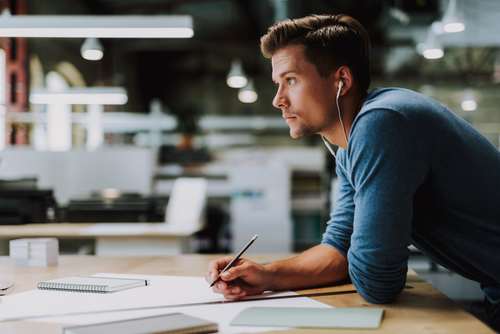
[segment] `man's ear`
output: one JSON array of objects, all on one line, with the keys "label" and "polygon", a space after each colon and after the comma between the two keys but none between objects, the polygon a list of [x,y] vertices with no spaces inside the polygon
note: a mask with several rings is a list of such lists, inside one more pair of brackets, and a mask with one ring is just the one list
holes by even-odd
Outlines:
[{"label": "man's ear", "polygon": [[340,96],[343,96],[347,94],[351,89],[353,85],[353,77],[351,71],[347,66],[343,65],[338,68],[335,72],[335,92],[336,94],[339,87],[339,83],[342,82],[342,87],[340,92]]}]

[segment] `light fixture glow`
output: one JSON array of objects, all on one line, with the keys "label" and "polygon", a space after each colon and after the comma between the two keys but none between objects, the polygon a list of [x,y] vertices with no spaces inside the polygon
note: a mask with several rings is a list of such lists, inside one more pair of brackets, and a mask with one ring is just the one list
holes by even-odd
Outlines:
[{"label": "light fixture glow", "polygon": [[418,45],[417,47],[424,57],[431,60],[436,59],[442,58],[444,55],[444,51],[442,46],[437,37],[437,36],[432,27],[428,31],[427,37],[424,43]]},{"label": "light fixture glow", "polygon": [[30,103],[35,104],[61,104],[72,105],[76,104],[87,105],[122,105],[126,103],[128,99],[125,89],[118,87],[92,87],[90,88],[69,88],[63,91],[50,91],[42,89],[34,89],[31,93],[29,99]]},{"label": "light fixture glow", "polygon": [[84,59],[92,61],[96,61],[102,59],[103,55],[103,48],[101,44],[97,38],[87,38],[82,45],[81,50],[81,54]]},{"label": "light fixture glow", "polygon": [[438,59],[442,58],[444,56],[444,52],[442,49],[438,48],[432,48],[428,49],[425,49],[423,52],[423,56],[427,59],[431,60]]},{"label": "light fixture glow", "polygon": [[460,22],[448,22],[443,25],[443,30],[447,33],[452,33],[461,32],[465,30],[465,26],[464,23]]},{"label": "light fixture glow", "polygon": [[465,30],[465,24],[463,18],[459,14],[456,7],[456,0],[449,0],[448,5],[442,20],[443,28],[444,33],[454,33],[461,32]]},{"label": "light fixture glow", "polygon": [[226,81],[228,86],[232,88],[242,88],[246,86],[248,82],[248,80],[243,70],[242,65],[240,60],[233,60],[231,66],[230,72],[228,74],[227,79]]},{"label": "light fixture glow", "polygon": [[249,80],[247,85],[243,88],[240,89],[238,93],[238,99],[243,103],[253,103],[257,101],[258,97],[258,95],[255,90],[253,85],[253,81]]},{"label": "light fixture glow", "polygon": [[477,102],[474,100],[465,100],[461,102],[461,108],[465,111],[475,111],[477,108]]},{"label": "light fixture glow", "polygon": [[187,15],[130,16],[118,15],[111,16],[101,15],[97,16],[83,15],[78,16],[66,15],[55,16],[35,15],[18,15],[10,16],[6,15],[0,18],[0,37],[24,37],[47,38],[87,38],[91,37],[98,38],[190,38],[194,36],[192,17]]},{"label": "light fixture glow", "polygon": [[467,111],[475,111],[477,108],[477,103],[475,95],[472,90],[468,89],[464,91],[463,96],[461,103],[461,106],[462,110]]}]

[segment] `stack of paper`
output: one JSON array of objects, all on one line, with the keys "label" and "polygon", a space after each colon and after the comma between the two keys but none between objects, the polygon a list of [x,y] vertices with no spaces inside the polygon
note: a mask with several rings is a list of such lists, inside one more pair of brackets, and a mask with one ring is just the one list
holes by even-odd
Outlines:
[{"label": "stack of paper", "polygon": [[27,238],[23,239],[10,240],[10,257],[15,260],[16,264],[27,266],[50,266],[57,265],[58,261],[58,252],[59,254],[58,240],[54,238]]},{"label": "stack of paper", "polygon": [[[102,322],[121,321],[127,319],[140,318],[178,312],[218,323],[220,333],[242,333],[259,332],[276,329],[271,327],[231,326],[230,323],[238,313],[249,307],[255,306],[284,307],[331,307],[312,299],[298,295],[292,292],[268,293],[241,301],[235,302],[224,301],[223,296],[212,291],[203,277],[138,275],[105,273],[97,273],[96,276],[120,278],[145,279],[149,282],[147,286],[111,293],[99,294],[44,290],[37,289],[4,296],[0,305],[0,333],[4,334],[2,325],[7,321],[24,319],[74,325],[84,325]],[[111,333],[109,330],[101,333]]]}]

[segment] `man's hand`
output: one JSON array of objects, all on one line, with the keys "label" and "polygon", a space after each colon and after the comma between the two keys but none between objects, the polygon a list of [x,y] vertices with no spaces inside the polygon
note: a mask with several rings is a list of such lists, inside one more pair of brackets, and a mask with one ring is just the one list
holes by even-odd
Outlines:
[{"label": "man's hand", "polygon": [[[260,294],[269,289],[271,285],[270,280],[272,276],[269,270],[264,266],[243,258],[235,262],[235,265],[222,274],[213,287],[214,292],[223,294],[226,299],[233,300],[240,299],[247,296]],[[231,257],[226,257],[213,261],[209,265],[208,274],[206,278],[210,284],[216,279],[218,274],[232,259]]]},{"label": "man's hand", "polygon": [[[348,277],[348,266],[346,257],[335,248],[327,245],[318,245],[296,256],[262,265],[242,258],[231,268],[223,274],[213,287],[214,292],[223,294],[225,298],[231,300],[240,299],[247,296],[260,294],[265,291],[279,291],[309,288],[329,284],[333,284]],[[230,256],[210,262],[207,279],[210,284],[232,259]]]}]

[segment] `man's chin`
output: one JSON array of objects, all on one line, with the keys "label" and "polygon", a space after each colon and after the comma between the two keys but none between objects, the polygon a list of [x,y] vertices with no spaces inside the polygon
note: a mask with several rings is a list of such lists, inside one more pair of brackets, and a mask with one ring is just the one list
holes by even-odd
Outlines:
[{"label": "man's chin", "polygon": [[291,138],[294,139],[299,139],[305,135],[301,132],[295,131],[292,129],[291,128],[289,133]]}]

